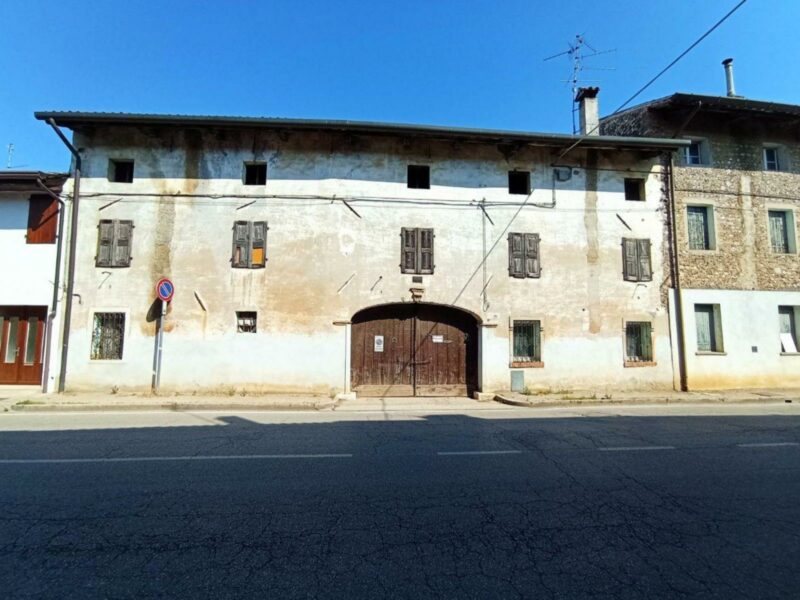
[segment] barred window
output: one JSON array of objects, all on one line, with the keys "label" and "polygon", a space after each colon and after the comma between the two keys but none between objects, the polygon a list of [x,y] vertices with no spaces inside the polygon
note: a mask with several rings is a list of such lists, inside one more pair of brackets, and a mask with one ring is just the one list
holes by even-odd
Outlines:
[{"label": "barred window", "polygon": [[95,313],[93,326],[91,352],[91,360],[121,360],[123,353],[125,322],[125,313]]},{"label": "barred window", "polygon": [[514,363],[525,362],[541,362],[541,322],[537,320],[521,320],[513,322],[513,353],[512,360]]},{"label": "barred window", "polygon": [[257,329],[257,313],[254,311],[236,311],[237,321],[237,333],[256,333]]}]

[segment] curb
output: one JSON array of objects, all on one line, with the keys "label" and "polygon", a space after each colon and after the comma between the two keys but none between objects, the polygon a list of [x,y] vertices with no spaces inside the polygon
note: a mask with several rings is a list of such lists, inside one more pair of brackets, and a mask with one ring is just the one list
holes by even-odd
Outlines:
[{"label": "curb", "polygon": [[235,403],[197,404],[182,402],[167,402],[155,404],[133,403],[105,404],[16,404],[11,406],[10,410],[16,412],[112,412],[135,411],[163,411],[167,412],[178,411],[188,412],[193,411],[246,411],[250,410],[263,411],[301,410],[312,411],[332,410],[338,402],[332,400],[319,401],[284,403]]},{"label": "curb", "polygon": [[771,397],[760,397],[733,399],[723,397],[685,398],[668,396],[658,397],[652,397],[645,399],[629,399],[625,398],[611,399],[545,399],[537,401],[526,401],[502,395],[496,394],[494,400],[500,403],[512,406],[530,408],[536,408],[580,406],[594,406],[625,405],[635,404],[639,405],[674,404],[734,404],[757,403],[761,404],[784,403],[792,403],[796,399],[787,396]]}]

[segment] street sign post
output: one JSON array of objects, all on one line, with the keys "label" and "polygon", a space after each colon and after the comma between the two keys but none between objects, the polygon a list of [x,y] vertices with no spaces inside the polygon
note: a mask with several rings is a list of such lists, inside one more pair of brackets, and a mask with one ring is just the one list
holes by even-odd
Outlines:
[{"label": "street sign post", "polygon": [[151,389],[153,393],[157,393],[160,385],[161,361],[163,346],[163,322],[166,315],[168,302],[170,302],[174,295],[175,287],[171,280],[167,278],[161,278],[156,285],[156,293],[161,303],[157,325],[157,330],[155,342],[155,348]]}]

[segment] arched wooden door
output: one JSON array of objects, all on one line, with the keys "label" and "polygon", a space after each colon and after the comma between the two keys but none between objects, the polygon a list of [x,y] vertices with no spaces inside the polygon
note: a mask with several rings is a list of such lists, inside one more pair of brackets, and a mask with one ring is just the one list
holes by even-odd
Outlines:
[{"label": "arched wooden door", "polygon": [[366,309],[356,314],[352,321],[351,381],[353,390],[363,396],[429,396],[470,395],[477,389],[478,373],[477,320],[468,313],[448,306],[409,303],[384,305]]}]

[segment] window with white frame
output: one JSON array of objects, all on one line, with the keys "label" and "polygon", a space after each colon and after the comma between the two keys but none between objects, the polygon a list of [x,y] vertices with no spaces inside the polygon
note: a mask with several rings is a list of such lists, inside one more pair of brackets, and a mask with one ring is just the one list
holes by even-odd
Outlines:
[{"label": "window with white frame", "polygon": [[720,353],[724,351],[720,308],[719,304],[695,304],[694,306],[697,342],[697,348],[698,352],[703,352]]},{"label": "window with white frame", "polygon": [[512,363],[536,363],[541,362],[542,358],[541,347],[541,321],[537,320],[514,320],[512,330]]},{"label": "window with white frame", "polygon": [[780,149],[776,146],[765,146],[763,149],[763,157],[764,169],[768,171],[781,171]]},{"label": "window with white frame", "polygon": [[625,360],[629,363],[648,363],[653,361],[652,326],[650,322],[627,322],[625,331],[626,347],[626,355]]},{"label": "window with white frame", "polygon": [[689,250],[713,250],[715,247],[715,236],[713,212],[713,207],[709,206],[697,206],[691,205],[687,207],[687,227]]},{"label": "window with white frame", "polygon": [[785,353],[798,353],[798,345],[797,328],[798,314],[800,314],[800,306],[779,306],[779,333],[781,345],[781,351]]},{"label": "window with white frame", "polygon": [[683,148],[683,161],[685,165],[695,166],[708,164],[706,144],[705,140],[692,140],[689,146]]},{"label": "window with white frame", "polygon": [[787,254],[796,252],[795,228],[793,212],[791,210],[777,209],[770,209],[768,212],[768,223],[771,248],[772,252],[782,254]]}]

